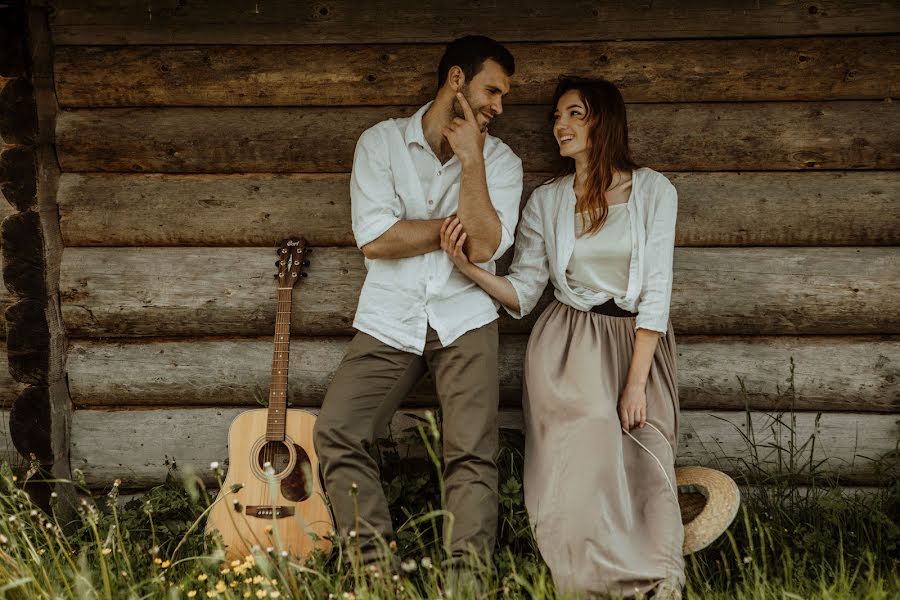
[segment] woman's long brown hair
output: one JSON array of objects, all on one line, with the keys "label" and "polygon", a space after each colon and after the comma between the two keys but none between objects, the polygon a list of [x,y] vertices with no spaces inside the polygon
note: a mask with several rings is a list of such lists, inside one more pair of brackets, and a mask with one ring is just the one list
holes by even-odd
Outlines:
[{"label": "woman's long brown hair", "polygon": [[[615,84],[603,79],[586,78],[574,76],[561,76],[555,92],[551,112],[551,122],[559,99],[567,92],[576,89],[586,107],[586,118],[590,123],[588,170],[584,197],[581,204],[590,217],[590,226],[585,228],[584,234],[594,233],[602,227],[609,213],[606,191],[612,184],[613,171],[629,172],[640,167],[632,158],[628,142],[628,133],[625,104],[622,96]],[[575,172],[575,160],[567,157],[559,157],[559,166],[550,182]]]}]

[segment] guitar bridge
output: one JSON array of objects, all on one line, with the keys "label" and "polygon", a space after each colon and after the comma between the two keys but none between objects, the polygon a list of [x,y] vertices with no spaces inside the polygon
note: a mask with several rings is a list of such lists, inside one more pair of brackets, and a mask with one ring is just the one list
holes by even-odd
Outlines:
[{"label": "guitar bridge", "polygon": [[294,515],[294,507],[288,506],[279,506],[275,507],[271,506],[247,506],[245,512],[247,515],[259,518],[276,519],[282,518]]}]

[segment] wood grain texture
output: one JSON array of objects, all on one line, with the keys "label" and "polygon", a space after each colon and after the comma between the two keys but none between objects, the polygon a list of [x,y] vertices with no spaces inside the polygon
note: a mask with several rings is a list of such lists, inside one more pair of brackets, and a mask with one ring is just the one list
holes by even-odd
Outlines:
[{"label": "wood grain texture", "polygon": [[[272,233],[293,228],[315,246],[355,246],[350,223],[349,174],[265,174],[201,175],[70,173],[61,176],[59,194],[60,225],[66,246],[263,246],[278,238]],[[677,246],[900,245],[900,171],[873,172],[737,173],[666,173],[679,191],[679,212],[676,234]],[[523,202],[547,174],[529,173],[525,178]]]},{"label": "wood grain texture", "polygon": [[[76,109],[60,112],[56,133],[59,160],[62,171],[151,172],[349,172],[356,142],[363,130],[386,118],[409,116],[415,107],[356,107],[352,108],[136,108]],[[792,103],[638,104],[629,107],[629,126],[632,150],[640,161],[658,170],[683,171],[832,169],[891,169],[900,167],[900,116],[897,102],[837,101],[822,103]],[[551,171],[557,148],[550,132],[545,106],[512,106],[506,110],[491,130],[519,154],[527,171]]]},{"label": "wood grain texture", "polygon": [[51,382],[50,371],[51,362],[50,357],[51,338],[48,319],[55,311],[51,310],[46,298],[31,298],[26,297],[17,299],[4,311],[2,319],[6,326],[6,340],[7,362],[5,366],[12,378],[22,383],[46,386]]},{"label": "wood grain texture", "polygon": [[[852,247],[840,248],[676,248],[671,317],[677,334],[899,334],[900,326],[895,300],[900,294],[900,249]],[[63,256],[60,285],[64,321],[70,337],[128,336],[268,335],[274,322],[274,248],[67,248]],[[349,334],[365,270],[361,254],[356,248],[316,248],[311,256],[312,265],[295,298],[291,331],[301,335]],[[552,295],[548,288],[537,311],[520,322],[501,316],[502,332],[527,332]]]},{"label": "wood grain texture", "polygon": [[9,424],[9,417],[10,411],[8,406],[4,404],[2,409],[0,409],[0,462],[7,462],[13,468],[19,468],[23,466],[27,466],[27,462],[17,451],[12,441]]},{"label": "wood grain texture", "polygon": [[187,2],[172,0],[53,0],[52,34],[57,44],[289,44],[419,42],[445,41],[476,32],[487,32],[500,41],[556,40],[641,39],[793,36],[886,33],[896,33],[900,11],[894,3],[875,0],[823,0],[812,3],[743,0],[725,3],[706,0],[688,3],[670,1],[639,4],[622,1],[587,0],[572,4],[549,3],[539,0],[526,0],[512,4],[467,0],[386,0],[360,3],[355,0],[324,0],[314,3],[277,0],[258,2],[251,0],[194,0]]},{"label": "wood grain texture", "polygon": [[4,340],[7,333],[7,325],[5,316],[7,311],[14,303],[16,299],[8,290],[2,278],[2,269],[0,269],[0,335],[2,335]]},{"label": "wood grain texture", "polygon": [[4,149],[0,149],[0,190],[8,203],[0,202],[0,210],[4,218],[12,213],[11,206],[21,211],[29,210],[37,204],[37,152],[33,147],[15,146],[8,146]]},{"label": "wood grain texture", "polygon": [[[61,107],[187,106],[261,106],[422,104],[433,98],[443,48],[439,45],[297,46],[61,46],[56,48],[55,81]],[[507,104],[549,104],[559,74],[603,77],[619,86],[627,102],[689,102],[882,99],[894,96],[900,80],[900,37],[827,38],[514,44],[507,46],[518,62],[511,93],[503,100]]]},{"label": "wood grain texture", "polygon": [[[759,464],[764,472],[777,473],[779,455],[778,446],[787,447],[789,441],[807,450],[796,459],[801,466],[809,459],[809,440],[815,435],[815,447],[812,457],[820,474],[839,475],[844,484],[886,482],[891,472],[872,470],[873,461],[880,460],[884,468],[897,470],[896,448],[900,427],[897,414],[887,415],[852,413],[766,413],[681,411],[677,465],[704,464],[735,474],[747,473],[749,456],[747,438],[755,439]],[[118,477],[125,487],[147,487],[163,482],[169,464],[198,474],[210,484],[214,480],[208,466],[214,461],[225,463],[227,456],[227,426],[243,409],[217,408],[195,409],[175,408],[146,410],[128,409],[115,411],[75,410],[72,428],[72,467],[81,469],[91,487],[107,487]],[[521,411],[501,411],[499,427],[522,428]],[[391,429],[398,434],[416,423],[402,411],[394,419]],[[796,481],[808,479],[801,474]]]},{"label": "wood grain texture", "polygon": [[10,437],[14,447],[22,457],[39,461],[46,466],[53,466],[55,459],[53,436],[54,426],[49,387],[45,385],[28,385],[15,400],[10,410],[9,417],[9,425]]},{"label": "wood grain texture", "polygon": [[[882,336],[759,336],[681,336],[677,339],[680,405],[686,409],[774,409],[900,412],[900,337]],[[69,390],[77,407],[148,406],[253,406],[266,397],[271,379],[272,340],[268,338],[220,338],[183,340],[73,341],[67,357]],[[351,337],[306,337],[292,340],[288,394],[294,406],[319,407],[330,381],[347,348]],[[501,401],[504,406],[521,406],[523,364],[527,335],[501,335],[499,361]],[[427,376],[407,399],[406,406],[437,406],[433,380]]]},{"label": "wood grain texture", "polygon": [[[0,410],[9,410],[15,400],[25,388],[26,384],[17,382],[11,375],[7,366],[8,359],[5,340],[0,340]],[[4,320],[0,317],[0,321]],[[3,442],[0,442],[1,447]],[[3,449],[0,449],[1,454]]]}]

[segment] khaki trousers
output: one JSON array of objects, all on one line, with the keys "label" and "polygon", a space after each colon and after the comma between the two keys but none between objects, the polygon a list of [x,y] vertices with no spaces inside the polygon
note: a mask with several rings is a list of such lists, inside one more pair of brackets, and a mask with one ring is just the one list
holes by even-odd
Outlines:
[{"label": "khaki trousers", "polygon": [[[496,321],[461,336],[446,347],[442,346],[435,331],[429,326],[423,356],[398,350],[361,331],[355,336],[332,380],[316,423],[314,443],[321,464],[325,488],[331,502],[337,528],[344,537],[352,530],[356,530],[364,560],[375,560],[380,553],[378,538],[388,542],[395,536],[387,503],[382,487],[378,463],[373,451],[374,442],[386,432],[391,419],[403,400],[427,371],[432,374],[442,412],[442,450],[444,463],[445,507],[453,516],[452,529],[448,518],[444,524],[444,535],[450,537],[450,548],[454,557],[462,557],[471,549],[483,557],[494,548],[498,511],[498,478],[496,460],[498,449],[498,329]],[[357,484],[356,499],[351,494],[352,484]]]}]

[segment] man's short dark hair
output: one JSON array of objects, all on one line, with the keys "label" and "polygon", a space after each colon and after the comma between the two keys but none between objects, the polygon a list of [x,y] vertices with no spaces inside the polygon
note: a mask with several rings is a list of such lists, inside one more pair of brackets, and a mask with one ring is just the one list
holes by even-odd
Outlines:
[{"label": "man's short dark hair", "polygon": [[449,43],[439,64],[438,71],[438,90],[442,87],[446,80],[450,69],[454,66],[459,66],[464,72],[467,84],[482,70],[485,61],[490,59],[500,64],[508,76],[512,76],[515,71],[515,62],[513,56],[502,44],[488,37],[472,35],[459,38]]}]

